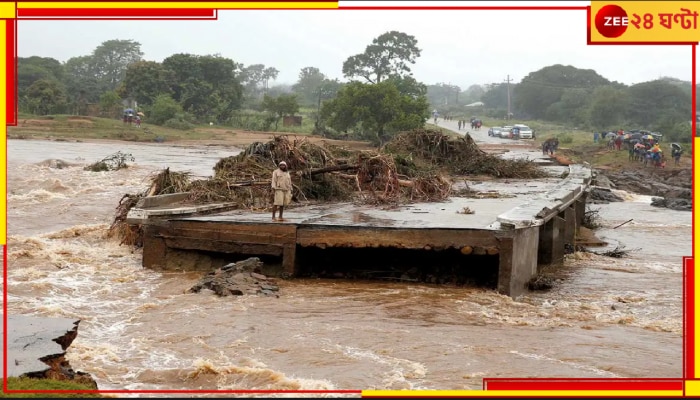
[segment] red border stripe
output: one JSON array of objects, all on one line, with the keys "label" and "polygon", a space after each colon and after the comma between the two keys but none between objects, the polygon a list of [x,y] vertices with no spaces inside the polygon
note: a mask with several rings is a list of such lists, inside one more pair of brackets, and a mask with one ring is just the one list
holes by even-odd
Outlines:
[{"label": "red border stripe", "polygon": [[[508,379],[484,378],[484,388],[488,385],[488,390],[538,390],[543,388],[549,390],[682,390],[684,381],[677,379],[570,379]],[[18,9],[19,16],[40,18],[39,10],[46,12],[45,19],[69,19],[80,16],[89,17],[133,17],[156,18],[160,16],[169,17],[216,17],[216,10],[211,10],[205,15],[200,15],[201,9],[195,10],[197,15],[178,15],[184,10],[193,11],[189,9],[129,9],[129,15],[125,15],[128,10],[120,9],[83,9],[79,10],[53,9]],[[637,43],[609,42],[590,43],[590,6],[582,7],[510,6],[476,7],[369,7],[337,7],[346,10],[356,9],[361,10],[587,10],[588,44],[603,45],[666,45],[670,44],[685,45],[692,44],[693,60],[693,105],[696,105],[695,43],[651,43],[641,42]],[[694,309],[694,274],[692,258],[684,258],[685,279],[684,284],[684,340],[684,366],[683,371],[687,378],[692,379],[694,372],[694,337],[693,315]],[[302,390],[298,391],[258,390],[124,390],[68,391],[7,391],[6,375],[2,381],[4,391],[12,393],[362,393],[358,390]],[[4,283],[3,298],[4,348],[7,349],[7,248],[3,245],[3,273]],[[7,351],[3,355],[4,371],[7,371]],[[693,117],[693,137],[695,134],[696,121]],[[155,14],[145,14],[143,10],[151,10]],[[13,39],[16,39],[13,23]],[[13,42],[12,50],[17,49]]]},{"label": "red border stripe", "polygon": [[30,18],[37,17],[67,17],[152,17],[180,17],[184,18],[191,17],[215,17],[217,12],[213,9],[169,8],[171,9],[159,8],[92,8],[78,9],[56,8],[19,8],[17,11],[18,18],[26,17]]},{"label": "red border stripe", "polygon": [[6,22],[6,125],[17,125],[17,106],[16,102],[17,96],[17,83],[16,79],[17,75],[16,54],[16,19],[9,19],[4,21]]},{"label": "red border stripe", "polygon": [[638,379],[634,380],[624,379],[589,379],[591,380],[573,379],[491,379],[484,379],[484,388],[491,391],[496,390],[531,391],[537,390],[568,391],[612,391],[623,390],[646,391],[650,390],[677,391],[683,390],[684,384],[683,380],[679,379],[657,379],[653,380],[645,379]]},{"label": "red border stripe", "polygon": [[691,380],[695,378],[694,341],[694,301],[695,297],[694,278],[694,267],[693,258],[684,257],[684,277],[683,292],[684,314],[683,319],[684,331],[683,337],[684,347],[683,356],[684,370],[684,379]]}]

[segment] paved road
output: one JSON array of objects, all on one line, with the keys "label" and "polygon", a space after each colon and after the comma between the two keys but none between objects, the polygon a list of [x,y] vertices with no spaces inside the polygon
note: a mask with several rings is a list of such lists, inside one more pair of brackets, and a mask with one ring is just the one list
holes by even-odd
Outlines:
[{"label": "paved road", "polygon": [[[463,135],[468,132],[472,138],[478,143],[491,144],[502,144],[510,146],[532,146],[532,141],[527,140],[521,141],[488,136],[489,127],[483,125],[479,130],[471,129],[469,125],[461,130],[458,130],[458,121],[454,120],[446,121],[441,118],[438,118],[438,126],[442,128],[448,129]],[[433,126],[433,119],[429,119],[428,124]]]},{"label": "paved road", "polygon": [[[529,159],[548,164],[551,162],[550,157],[542,154],[541,150],[535,145],[533,140],[515,140],[497,137],[488,136],[489,127],[483,126],[479,130],[467,129],[458,130],[458,121],[454,120],[450,121],[445,121],[439,118],[437,126],[451,130],[462,135],[469,133],[477,144],[491,145],[490,144],[502,145],[504,149],[508,149],[508,152],[499,156],[508,159]],[[432,118],[427,123],[434,126]]]}]

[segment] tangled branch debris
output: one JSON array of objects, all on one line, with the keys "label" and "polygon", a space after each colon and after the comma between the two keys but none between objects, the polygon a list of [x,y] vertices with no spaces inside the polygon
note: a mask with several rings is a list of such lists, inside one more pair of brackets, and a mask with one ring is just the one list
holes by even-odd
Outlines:
[{"label": "tangled branch debris", "polygon": [[543,274],[539,274],[534,277],[528,281],[528,289],[532,291],[542,291],[551,289],[554,285],[554,278]]},{"label": "tangled branch debris", "polygon": [[[452,195],[452,183],[447,176],[454,175],[485,174],[506,178],[537,178],[547,176],[534,162],[525,160],[507,160],[482,152],[469,135],[456,140],[438,131],[419,129],[398,134],[379,151],[359,151],[326,144],[316,145],[303,138],[291,139],[287,136],[277,136],[265,143],[257,142],[250,145],[241,154],[220,159],[213,168],[215,174],[211,178],[191,181],[188,174],[165,170],[154,176],[145,196],[175,193],[188,193],[187,202],[197,204],[216,202],[231,202],[248,209],[263,209],[271,206],[272,192],[270,185],[271,174],[281,160],[286,162],[292,175],[293,189],[292,198],[296,201],[352,201],[370,204],[391,204],[443,201]],[[127,209],[120,203],[115,221],[125,220]]]},{"label": "tangled branch debris", "polygon": [[415,165],[425,164],[445,170],[448,174],[467,175],[478,175],[483,174],[501,178],[539,178],[547,176],[534,162],[527,160],[509,160],[483,152],[469,135],[456,139],[450,137],[438,131],[426,130],[415,130],[398,134],[383,148],[385,152],[397,154],[406,154],[420,161]]},{"label": "tangled branch debris", "polygon": [[104,171],[114,171],[119,170],[124,168],[128,168],[127,162],[134,162],[135,158],[130,154],[119,151],[106,157],[99,161],[89,165],[84,168],[84,170],[89,171],[97,172]]},{"label": "tangled branch debris", "polygon": [[141,195],[135,195],[125,194],[120,200],[118,206],[116,207],[115,218],[108,231],[106,237],[116,237],[120,239],[120,244],[125,244],[131,246],[142,247],[143,230],[141,226],[128,224],[126,222],[127,215],[130,209],[134,207],[143,196]]},{"label": "tangled branch debris", "polygon": [[583,220],[581,225],[589,229],[596,229],[601,227],[599,209],[589,209],[584,212]]},{"label": "tangled branch debris", "polygon": [[171,172],[169,168],[167,168],[156,174],[151,177],[151,184],[149,189],[146,193],[146,196],[180,193],[187,191],[189,187],[191,174],[187,172]]},{"label": "tangled branch debris", "polygon": [[623,258],[629,256],[629,253],[640,250],[641,249],[624,249],[624,247],[617,246],[615,249],[608,251],[600,253],[596,253],[596,254],[609,257],[618,258]]}]

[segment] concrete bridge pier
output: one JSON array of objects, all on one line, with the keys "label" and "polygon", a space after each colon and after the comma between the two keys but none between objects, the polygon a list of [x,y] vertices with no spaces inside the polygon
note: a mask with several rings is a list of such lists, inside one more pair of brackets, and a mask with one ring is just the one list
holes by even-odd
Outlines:
[{"label": "concrete bridge pier", "polygon": [[540,226],[538,252],[538,266],[542,267],[546,265],[562,263],[564,255],[564,228],[566,221],[560,215],[556,215],[544,224]]},{"label": "concrete bridge pier", "polygon": [[501,245],[500,249],[498,283],[497,291],[501,293],[516,297],[523,293],[527,290],[527,284],[530,279],[537,274],[538,262],[539,227],[535,226],[527,228],[514,229],[509,232],[511,236],[500,238]]},{"label": "concrete bridge pier", "polygon": [[575,200],[576,219],[577,227],[582,226],[585,214],[586,208],[587,193],[584,192],[580,197]]},{"label": "concrete bridge pier", "polygon": [[576,230],[577,226],[576,221],[576,210],[572,202],[562,213],[558,215],[565,220],[564,229],[564,235],[563,239],[565,246],[566,244],[573,245],[575,242]]}]

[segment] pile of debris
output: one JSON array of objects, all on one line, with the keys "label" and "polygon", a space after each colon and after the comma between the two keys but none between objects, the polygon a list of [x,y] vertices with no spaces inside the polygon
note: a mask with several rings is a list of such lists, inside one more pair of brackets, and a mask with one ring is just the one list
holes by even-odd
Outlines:
[{"label": "pile of debris", "polygon": [[504,178],[539,178],[547,175],[534,162],[526,160],[506,160],[481,151],[469,135],[456,139],[434,130],[416,130],[398,134],[379,151],[352,151],[333,146],[312,144],[304,138],[291,140],[286,136],[279,136],[266,143],[255,142],[238,155],[221,159],[214,167],[214,178],[194,181],[188,190],[191,194],[189,200],[194,203],[204,203],[214,201],[233,201],[249,208],[268,208],[272,196],[269,177],[280,161],[285,161],[292,173],[293,199],[300,201],[360,201],[364,203],[377,204],[446,200],[451,194],[452,184],[447,175],[485,174]]},{"label": "pile of debris", "polygon": [[126,233],[132,238],[125,242],[133,242],[134,229],[123,227],[128,211],[140,197],[174,193],[188,193],[186,203],[203,204],[215,202],[230,202],[247,209],[262,210],[271,207],[273,194],[270,183],[272,172],[282,160],[286,162],[292,176],[293,190],[292,199],[297,202],[351,201],[376,205],[443,201],[452,195],[452,183],[448,176],[457,175],[488,175],[504,178],[539,178],[547,175],[534,162],[527,160],[507,160],[481,151],[471,137],[453,138],[439,131],[419,129],[398,134],[379,151],[366,151],[350,150],[326,144],[316,145],[304,138],[291,139],[287,136],[277,136],[267,143],[255,142],[238,155],[220,159],[214,167],[214,177],[191,181],[188,174],[164,170],[154,176],[148,190],[138,195],[125,195],[117,209],[117,215],[110,231]]},{"label": "pile of debris", "polygon": [[496,155],[483,152],[469,135],[455,139],[438,131],[428,130],[415,130],[397,134],[391,141],[386,144],[383,150],[389,153],[409,157],[415,161],[414,166],[421,166],[425,169],[431,167],[452,175],[488,175],[500,178],[512,178],[529,179],[546,177],[546,173],[530,160],[510,160],[501,158]]}]

